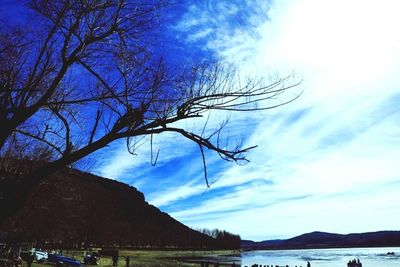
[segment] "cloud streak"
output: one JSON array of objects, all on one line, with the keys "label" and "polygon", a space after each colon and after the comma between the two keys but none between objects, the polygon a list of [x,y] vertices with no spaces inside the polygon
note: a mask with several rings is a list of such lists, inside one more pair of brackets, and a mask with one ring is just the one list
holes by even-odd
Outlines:
[{"label": "cloud streak", "polygon": [[[266,75],[276,72],[290,73],[294,70],[303,77],[305,92],[295,103],[278,110],[263,114],[264,118],[259,118],[258,126],[247,140],[247,144],[259,144],[258,148],[250,154],[251,163],[243,167],[231,166],[218,173],[218,181],[213,187],[216,192],[208,194],[199,206],[172,212],[173,216],[189,224],[223,228],[241,233],[250,238],[260,239],[275,235],[278,230],[283,237],[319,229],[339,232],[366,231],[397,228],[392,223],[368,216],[368,209],[380,209],[379,213],[394,221],[399,220],[394,209],[399,207],[395,202],[395,189],[386,185],[393,185],[399,178],[396,159],[400,157],[399,146],[399,109],[396,104],[400,90],[400,80],[398,76],[400,49],[399,20],[395,13],[398,3],[391,1],[384,1],[378,5],[372,1],[304,1],[276,1],[268,8],[263,20],[259,13],[249,13],[249,21],[255,21],[258,27],[228,29],[224,23],[217,31],[219,36],[206,44],[222,56],[242,63],[241,67],[245,72]],[[253,181],[271,181],[266,186],[252,186]],[[217,193],[222,188],[226,189],[222,195]],[[187,17],[193,17],[189,10]]]},{"label": "cloud streak", "polygon": [[[195,146],[173,136],[159,135],[156,147],[167,152],[160,161],[160,167],[142,171],[149,160],[129,161],[119,147],[114,151],[111,159],[99,173],[119,179],[137,169],[139,175],[129,175],[128,179],[144,181],[138,189],[144,191],[150,203],[156,204],[176,218],[194,228],[222,228],[256,240],[290,236],[316,230],[344,233],[390,229],[397,229],[399,203],[396,196],[399,189],[398,159],[400,155],[400,114],[398,104],[400,97],[400,32],[400,19],[396,12],[400,7],[397,1],[319,1],[315,0],[275,1],[248,0],[244,1],[195,1],[172,30],[191,47],[198,45],[240,65],[243,76],[256,74],[264,77],[296,73],[303,81],[304,94],[295,102],[277,109],[255,114],[232,115],[231,134],[235,137],[244,137],[246,146],[259,145],[248,156],[251,162],[243,166],[223,162],[213,153],[207,154],[209,175],[215,183],[207,191],[203,180],[201,160]],[[211,123],[217,125],[223,118],[214,113]],[[186,127],[199,127],[192,124]]]}]

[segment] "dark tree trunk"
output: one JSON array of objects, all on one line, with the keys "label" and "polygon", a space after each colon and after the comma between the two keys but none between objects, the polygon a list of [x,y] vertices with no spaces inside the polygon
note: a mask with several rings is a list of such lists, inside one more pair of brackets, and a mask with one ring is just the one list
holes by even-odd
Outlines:
[{"label": "dark tree trunk", "polygon": [[6,142],[8,137],[12,134],[12,131],[7,127],[3,124],[1,124],[0,135],[0,152]]}]

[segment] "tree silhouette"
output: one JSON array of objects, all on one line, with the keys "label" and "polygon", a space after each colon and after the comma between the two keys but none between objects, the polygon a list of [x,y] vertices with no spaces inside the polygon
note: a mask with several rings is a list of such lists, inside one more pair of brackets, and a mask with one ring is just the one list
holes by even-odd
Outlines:
[{"label": "tree silhouette", "polygon": [[[169,132],[176,133],[196,143],[203,158],[205,177],[208,186],[204,148],[217,152],[223,159],[236,162],[246,160],[244,153],[254,147],[242,147],[240,143],[230,148],[226,142],[221,142],[225,123],[207,135],[205,131],[197,133],[177,126],[176,122],[202,117],[210,111],[254,111],[274,108],[294,100],[298,94],[279,102],[271,101],[298,84],[289,77],[277,79],[269,83],[261,79],[247,79],[244,83],[235,68],[219,61],[204,62],[183,65],[178,69],[171,67],[152,49],[151,37],[159,22],[161,12],[167,3],[161,0],[134,1],[130,0],[59,0],[55,1],[31,0],[28,5],[34,16],[29,27],[8,26],[2,23],[0,34],[0,147],[1,221],[21,206],[30,189],[43,178],[74,163],[118,139],[126,139],[128,151],[134,154],[139,137]],[[23,166],[22,170],[13,170],[17,164]]]},{"label": "tree silhouette", "polygon": [[205,228],[198,230],[198,231],[215,239],[217,248],[220,249],[240,249],[241,245],[241,237],[238,235],[233,234],[224,230],[220,230],[218,229],[210,230]]}]

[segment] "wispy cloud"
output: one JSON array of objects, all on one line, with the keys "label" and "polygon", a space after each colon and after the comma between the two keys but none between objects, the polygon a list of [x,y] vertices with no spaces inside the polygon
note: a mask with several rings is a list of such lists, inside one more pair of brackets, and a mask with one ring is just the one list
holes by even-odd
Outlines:
[{"label": "wispy cloud", "polygon": [[205,189],[204,188],[204,184],[199,184],[197,179],[191,181],[178,187],[173,187],[169,189],[164,190],[160,190],[150,195],[149,200],[152,204],[160,207],[165,206],[173,202],[188,198],[189,197],[203,193],[204,193]]},{"label": "wispy cloud", "polygon": [[[304,95],[294,103],[281,109],[263,114],[264,118],[257,117],[258,126],[247,140],[247,144],[259,144],[258,148],[249,155],[252,162],[245,166],[224,166],[216,174],[218,181],[208,195],[194,208],[171,209],[173,216],[190,225],[220,227],[233,230],[254,238],[276,236],[277,230],[284,236],[320,229],[341,232],[361,231],[397,228],[392,222],[399,219],[395,209],[399,207],[395,202],[396,181],[400,179],[397,170],[397,160],[399,156],[400,135],[398,102],[400,90],[400,79],[398,75],[400,64],[400,20],[396,14],[399,4],[394,1],[383,1],[378,4],[373,1],[274,1],[272,7],[258,6],[263,12],[246,13],[248,20],[255,22],[247,28],[230,23],[195,25],[200,32],[210,28],[219,33],[212,39],[204,38],[208,48],[213,49],[222,56],[241,63],[242,71],[262,75],[278,72],[284,74],[294,71],[303,77]],[[391,219],[383,221],[367,213],[371,209],[379,209],[379,215]],[[261,186],[253,182],[261,180],[271,182]],[[243,1],[256,5],[261,3],[252,1]],[[187,17],[194,16],[189,9]],[[229,20],[229,15],[220,17]],[[190,34],[196,35],[192,27]]]},{"label": "wispy cloud", "polygon": [[[151,168],[148,145],[139,149],[137,157],[128,156],[121,146],[117,146],[99,172],[108,177],[119,179],[138,185],[140,190],[144,191],[150,203],[156,204],[176,218],[193,227],[221,228],[240,234],[245,238],[262,239],[290,236],[316,230],[346,233],[384,229],[397,229],[399,204],[396,198],[399,188],[398,160],[400,156],[400,111],[398,105],[400,98],[400,19],[397,14],[400,4],[396,1],[323,1],[313,0],[279,1],[246,0],[242,1],[195,1],[173,29],[190,46],[202,45],[220,56],[240,64],[242,75],[273,76],[277,73],[282,76],[296,72],[303,80],[304,93],[298,100],[281,108],[255,114],[232,114],[230,127],[226,133],[233,137],[244,137],[245,146],[259,145],[248,156],[251,162],[243,166],[222,162],[214,153],[207,153],[208,170],[211,181],[215,182],[209,190],[205,187],[201,159],[196,146],[173,135],[160,135],[155,138],[154,149],[161,149],[158,167]],[[215,112],[210,120],[210,126],[217,126],[226,116]],[[195,130],[201,128],[206,118],[180,126]]]}]

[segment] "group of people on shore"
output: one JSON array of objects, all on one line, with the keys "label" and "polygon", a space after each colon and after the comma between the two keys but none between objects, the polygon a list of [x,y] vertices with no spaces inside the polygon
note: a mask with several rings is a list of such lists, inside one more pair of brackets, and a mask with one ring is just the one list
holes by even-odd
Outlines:
[{"label": "group of people on shore", "polygon": [[347,265],[349,267],[362,267],[362,264],[358,258],[357,260],[355,259],[351,260],[350,260]]},{"label": "group of people on shore", "polygon": [[[117,266],[118,264],[118,255],[113,255],[112,258],[112,266]],[[129,267],[130,262],[130,258],[131,257],[127,256],[125,258],[126,267]]]}]

